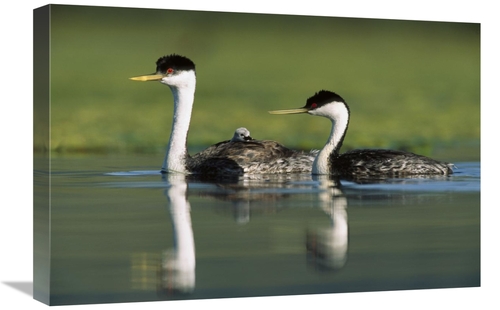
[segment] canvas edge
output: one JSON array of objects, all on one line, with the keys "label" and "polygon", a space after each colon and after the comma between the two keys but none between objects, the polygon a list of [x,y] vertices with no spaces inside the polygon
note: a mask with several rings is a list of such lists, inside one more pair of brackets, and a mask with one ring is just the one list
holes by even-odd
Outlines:
[{"label": "canvas edge", "polygon": [[49,152],[50,136],[50,4],[33,10],[33,170],[33,270],[33,298],[43,303],[50,305],[50,156]]}]

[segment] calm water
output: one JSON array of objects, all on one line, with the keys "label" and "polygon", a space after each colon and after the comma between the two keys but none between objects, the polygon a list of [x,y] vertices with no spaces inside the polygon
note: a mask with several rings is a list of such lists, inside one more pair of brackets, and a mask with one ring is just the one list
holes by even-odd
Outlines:
[{"label": "calm water", "polygon": [[[480,286],[480,164],[476,162],[458,162],[455,175],[447,177],[383,180],[361,183],[314,178],[309,175],[266,176],[214,181],[160,175],[157,166],[161,158],[131,156],[127,157],[86,157],[54,158],[51,163],[51,265],[50,286],[51,304],[69,304],[303,294]],[[35,171],[35,195],[48,184],[37,178],[44,172]]]}]

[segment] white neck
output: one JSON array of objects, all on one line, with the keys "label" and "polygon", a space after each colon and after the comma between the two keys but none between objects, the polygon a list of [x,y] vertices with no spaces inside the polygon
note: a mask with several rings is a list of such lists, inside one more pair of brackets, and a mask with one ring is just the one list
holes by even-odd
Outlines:
[{"label": "white neck", "polygon": [[308,113],[314,115],[323,116],[328,118],[331,120],[332,124],[331,132],[326,144],[318,154],[313,162],[312,173],[315,174],[330,174],[329,163],[330,154],[334,151],[338,151],[337,147],[342,141],[344,134],[347,129],[349,118],[349,114],[343,103],[338,102],[329,104]]},{"label": "white neck", "polygon": [[194,72],[186,72],[185,74],[190,74],[189,81],[183,83],[179,83],[175,85],[167,84],[170,88],[173,94],[174,102],[174,112],[171,132],[166,154],[162,168],[162,171],[171,172],[188,173],[186,166],[187,151],[186,147],[187,143],[187,138],[194,99],[194,97],[196,82]]}]

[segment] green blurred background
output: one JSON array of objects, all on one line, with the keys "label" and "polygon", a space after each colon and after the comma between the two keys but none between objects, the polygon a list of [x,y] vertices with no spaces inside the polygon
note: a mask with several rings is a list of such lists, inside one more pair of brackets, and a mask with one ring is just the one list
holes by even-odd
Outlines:
[{"label": "green blurred background", "polygon": [[128,77],[155,72],[155,60],[164,55],[175,53],[190,57],[196,64],[198,82],[188,142],[189,150],[193,152],[211,144],[230,138],[237,127],[246,126],[255,139],[272,139],[294,148],[322,148],[330,132],[330,122],[326,119],[304,115],[277,116],[268,114],[268,110],[301,107],[317,90],[326,89],[339,93],[351,107],[351,119],[343,150],[366,147],[404,149],[448,160],[479,160],[480,136],[480,24],[274,15],[51,5],[51,153],[56,154],[89,153],[163,153],[169,137],[173,107],[170,89],[157,82],[142,83],[130,81]]}]

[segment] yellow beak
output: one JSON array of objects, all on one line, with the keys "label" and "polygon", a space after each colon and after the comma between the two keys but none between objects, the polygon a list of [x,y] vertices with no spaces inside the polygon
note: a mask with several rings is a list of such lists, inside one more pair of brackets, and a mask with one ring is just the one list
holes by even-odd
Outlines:
[{"label": "yellow beak", "polygon": [[267,111],[271,114],[292,114],[307,113],[309,110],[306,108],[296,108],[298,109],[293,109],[281,110]]},{"label": "yellow beak", "polygon": [[134,77],[130,78],[130,80],[139,81],[157,81],[162,79],[163,77],[163,75],[159,74],[152,74],[150,75],[146,75]]}]

